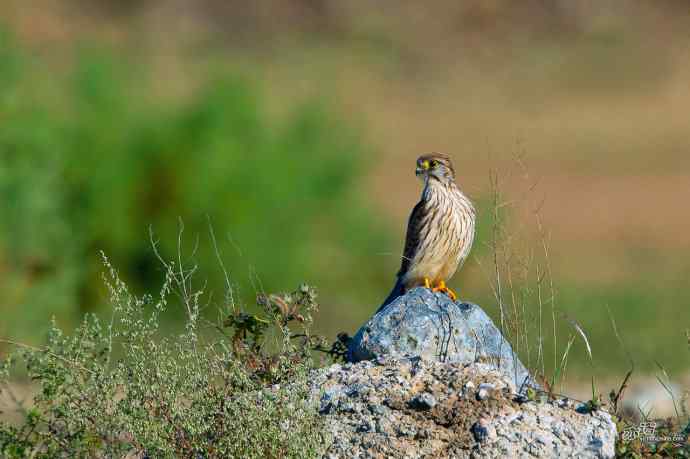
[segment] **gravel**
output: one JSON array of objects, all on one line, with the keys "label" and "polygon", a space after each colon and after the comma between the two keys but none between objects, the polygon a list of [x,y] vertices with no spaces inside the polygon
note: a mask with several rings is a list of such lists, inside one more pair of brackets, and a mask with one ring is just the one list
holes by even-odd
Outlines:
[{"label": "gravel", "polygon": [[[529,401],[519,397],[514,382],[491,365],[480,363],[467,364],[431,361],[418,358],[390,359],[346,365],[336,365],[313,372],[311,386],[312,395],[317,402],[332,441],[325,457],[397,458],[449,457],[454,458],[477,457],[614,457],[616,427],[608,413],[601,411],[583,414],[577,412],[575,403],[561,399],[543,402]],[[486,391],[486,396],[478,396],[481,391]]]}]

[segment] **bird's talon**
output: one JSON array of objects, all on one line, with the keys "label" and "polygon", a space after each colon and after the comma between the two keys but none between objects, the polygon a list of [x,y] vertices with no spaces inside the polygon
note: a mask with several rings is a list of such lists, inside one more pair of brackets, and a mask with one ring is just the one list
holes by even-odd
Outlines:
[{"label": "bird's talon", "polygon": [[432,289],[432,292],[441,292],[446,294],[452,301],[456,301],[457,300],[457,296],[455,292],[446,286],[445,281],[440,281],[438,285]]}]

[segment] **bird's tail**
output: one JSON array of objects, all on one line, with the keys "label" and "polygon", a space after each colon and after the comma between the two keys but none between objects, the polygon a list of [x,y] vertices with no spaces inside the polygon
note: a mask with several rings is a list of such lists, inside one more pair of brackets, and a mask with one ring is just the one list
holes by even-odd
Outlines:
[{"label": "bird's tail", "polygon": [[383,308],[392,302],[397,298],[405,293],[404,285],[400,277],[398,277],[395,285],[390,293],[386,299],[376,312],[380,312]]}]

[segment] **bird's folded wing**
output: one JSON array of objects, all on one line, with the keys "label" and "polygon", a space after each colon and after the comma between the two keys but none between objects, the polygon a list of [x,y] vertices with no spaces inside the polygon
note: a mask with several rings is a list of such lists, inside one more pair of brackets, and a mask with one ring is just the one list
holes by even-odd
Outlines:
[{"label": "bird's folded wing", "polygon": [[411,263],[419,248],[422,227],[424,216],[424,204],[421,200],[413,209],[408,221],[405,244],[400,270],[398,274],[399,277],[404,275],[409,270]]}]

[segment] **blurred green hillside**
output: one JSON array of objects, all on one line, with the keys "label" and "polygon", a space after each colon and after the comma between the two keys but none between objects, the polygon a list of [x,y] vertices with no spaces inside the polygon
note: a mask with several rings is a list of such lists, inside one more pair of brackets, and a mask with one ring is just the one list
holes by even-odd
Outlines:
[{"label": "blurred green hillside", "polygon": [[[163,279],[149,236],[150,227],[164,257],[173,259],[177,255],[178,231],[183,228],[182,256],[199,260],[201,277],[223,302],[224,281],[211,236],[213,228],[220,253],[230,274],[238,305],[252,304],[257,291],[285,289],[313,279],[327,265],[329,276],[318,276],[323,289],[336,289],[342,277],[370,288],[381,280],[383,269],[367,256],[385,239],[380,224],[355,190],[366,152],[357,135],[318,102],[298,106],[284,120],[268,117],[260,100],[260,88],[232,76],[216,77],[188,101],[167,104],[147,96],[150,81],[145,71],[102,53],[78,56],[74,67],[57,76],[38,59],[32,59],[5,36],[2,46],[0,77],[3,87],[0,116],[4,120],[0,136],[0,269],[1,273],[0,336],[38,340],[52,314],[69,325],[87,310],[97,310],[103,296],[98,253],[102,249],[140,293],[154,291]],[[37,94],[36,88],[50,86],[50,94]]]}]

